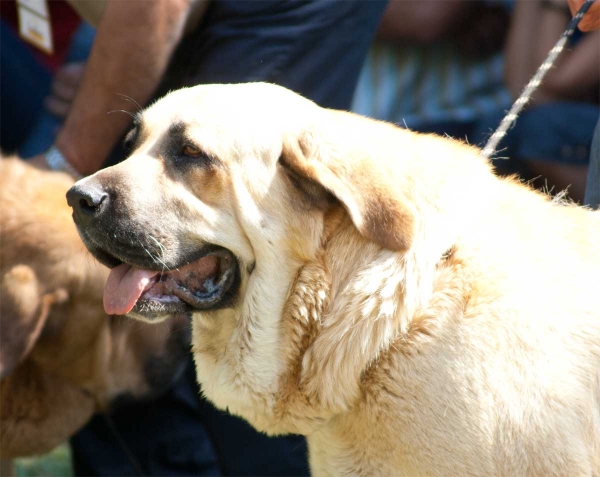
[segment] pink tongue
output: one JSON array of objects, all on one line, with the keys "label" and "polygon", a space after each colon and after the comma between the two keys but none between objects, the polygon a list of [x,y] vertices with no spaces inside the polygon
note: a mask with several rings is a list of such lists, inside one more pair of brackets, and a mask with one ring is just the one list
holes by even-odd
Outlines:
[{"label": "pink tongue", "polygon": [[126,264],[122,264],[113,268],[110,273],[105,286],[103,303],[106,313],[110,315],[122,315],[128,313],[133,307],[151,280],[158,272],[151,271],[140,269]]}]

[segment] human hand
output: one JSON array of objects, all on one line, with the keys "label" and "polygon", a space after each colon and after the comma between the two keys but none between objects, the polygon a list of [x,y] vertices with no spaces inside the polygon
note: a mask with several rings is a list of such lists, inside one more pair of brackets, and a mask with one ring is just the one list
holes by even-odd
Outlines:
[{"label": "human hand", "polygon": [[[66,173],[71,175],[74,179],[78,180],[82,178],[82,175],[69,163],[63,158],[64,161],[61,165],[60,161],[58,164],[54,161],[50,160],[45,154],[52,154],[48,151],[47,153],[38,155],[32,158],[27,160],[27,162],[38,169],[48,171],[58,171]],[[54,163],[54,166],[51,167],[50,163]]]},{"label": "human hand", "polygon": [[50,94],[45,100],[45,107],[56,116],[62,118],[66,117],[77,92],[78,87],[83,75],[85,63],[81,62],[79,63],[71,63],[64,65],[58,69],[53,81]]},{"label": "human hand", "polygon": [[43,154],[39,154],[41,155],[34,156],[33,158],[27,160],[27,164],[28,163],[39,169],[44,170],[50,170],[50,168]]},{"label": "human hand", "polygon": [[[595,0],[595,1],[579,23],[579,29],[583,31],[589,31],[593,30],[600,29],[600,0]],[[568,0],[568,2],[572,15],[575,15],[581,7],[586,0]]]}]

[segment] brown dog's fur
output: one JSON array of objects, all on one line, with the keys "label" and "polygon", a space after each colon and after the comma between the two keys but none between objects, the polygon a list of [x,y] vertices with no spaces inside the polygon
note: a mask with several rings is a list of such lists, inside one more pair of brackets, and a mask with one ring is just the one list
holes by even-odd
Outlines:
[{"label": "brown dog's fur", "polygon": [[282,88],[263,84],[202,86],[173,92],[141,114],[131,158],[78,183],[76,191],[101,190],[111,197],[103,212],[79,227],[89,243],[136,265],[134,254],[100,231],[108,226],[119,234],[126,226],[161,263],[178,265],[208,243],[224,247],[236,255],[242,280],[235,300],[225,308],[193,313],[193,343],[198,379],[206,396],[219,406],[245,418],[258,429],[273,434],[293,432],[307,435],[312,473],[319,475],[600,476],[600,214],[573,205],[556,202],[512,179],[498,179],[477,149],[443,138],[418,134],[344,112],[326,110]]},{"label": "brown dog's fur", "polygon": [[107,270],[93,259],[82,244],[73,225],[64,195],[74,181],[65,174],[38,170],[18,159],[0,159],[0,277],[1,281],[0,340],[0,456],[4,459],[46,452],[70,437],[96,412],[104,409],[115,398],[121,395],[145,397],[162,391],[178,373],[184,359],[187,339],[187,320],[181,317],[158,328],[134,323],[121,317],[109,317],[103,311],[102,296]]}]

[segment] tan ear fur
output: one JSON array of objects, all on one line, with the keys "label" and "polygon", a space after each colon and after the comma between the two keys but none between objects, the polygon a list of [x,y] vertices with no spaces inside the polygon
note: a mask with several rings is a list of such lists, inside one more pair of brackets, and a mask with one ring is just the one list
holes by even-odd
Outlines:
[{"label": "tan ear fur", "polygon": [[30,352],[39,336],[48,316],[53,303],[66,301],[67,295],[64,290],[42,295],[36,275],[33,269],[29,266],[20,264],[13,267],[3,274],[0,285],[0,379],[9,374]]},{"label": "tan ear fur", "polygon": [[97,405],[93,395],[67,381],[46,372],[31,360],[26,360],[16,371],[0,382],[0,459],[7,459],[47,453],[70,437],[90,419]]},{"label": "tan ear fur", "polygon": [[[395,251],[405,252],[411,247],[414,225],[414,216],[408,203],[402,196],[399,184],[394,184],[382,158],[375,157],[378,151],[369,150],[358,143],[357,137],[366,133],[356,129],[355,123],[370,120],[356,116],[339,124],[333,111],[326,111],[332,116],[328,119],[333,123],[323,127],[314,127],[312,131],[304,131],[297,135],[291,134],[284,138],[283,147],[280,163],[286,168],[303,177],[319,184],[342,203],[360,234],[384,248]],[[350,117],[349,113],[338,112],[337,118]],[[371,125],[385,126],[373,121]]]}]

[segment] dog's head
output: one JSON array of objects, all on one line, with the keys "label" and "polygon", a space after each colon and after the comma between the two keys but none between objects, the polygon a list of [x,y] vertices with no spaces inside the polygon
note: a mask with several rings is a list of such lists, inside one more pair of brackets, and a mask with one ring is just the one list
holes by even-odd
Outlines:
[{"label": "dog's head", "polygon": [[156,328],[116,316],[107,316],[102,307],[103,286],[109,271],[91,258],[77,235],[63,194],[74,182],[64,174],[40,171],[17,159],[0,159],[0,206],[2,210],[0,266],[0,382],[2,430],[0,434],[2,456],[6,457],[46,451],[69,437],[96,411],[103,409],[122,396],[145,398],[162,392],[170,385],[182,368],[189,346],[189,318],[181,316]]},{"label": "dog's head", "polygon": [[140,114],[126,140],[132,150],[129,160],[78,182],[66,195],[84,243],[97,259],[113,269],[106,286],[105,305],[108,312],[118,314],[129,313],[152,320],[178,313],[241,306],[249,281],[259,280],[268,294],[283,295],[290,284],[281,278],[317,252],[323,236],[324,215],[341,203],[359,233],[385,248],[404,251],[410,247],[412,228],[411,213],[398,194],[385,193],[397,187],[387,179],[384,166],[375,171],[356,135],[370,134],[343,113],[324,110],[309,101],[282,88],[264,84],[200,86],[175,92]]}]

